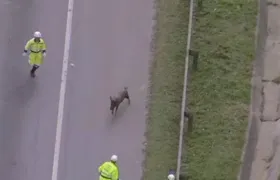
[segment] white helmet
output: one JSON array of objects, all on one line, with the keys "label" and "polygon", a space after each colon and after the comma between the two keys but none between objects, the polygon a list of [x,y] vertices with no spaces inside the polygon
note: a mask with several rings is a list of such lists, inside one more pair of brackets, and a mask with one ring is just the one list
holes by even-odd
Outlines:
[{"label": "white helmet", "polygon": [[41,38],[42,36],[40,32],[39,31],[35,31],[37,32],[34,32],[34,37],[37,38]]},{"label": "white helmet", "polygon": [[118,159],[117,155],[112,155],[111,157],[111,161],[116,162]]},{"label": "white helmet", "polygon": [[169,174],[168,176],[168,180],[175,180],[175,176],[173,174]]}]

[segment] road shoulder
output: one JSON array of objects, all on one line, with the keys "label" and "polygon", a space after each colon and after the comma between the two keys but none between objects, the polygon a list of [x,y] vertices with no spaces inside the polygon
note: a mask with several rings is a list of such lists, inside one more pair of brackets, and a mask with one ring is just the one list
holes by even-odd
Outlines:
[{"label": "road shoulder", "polygon": [[252,162],[251,180],[276,180],[279,175],[280,163],[280,123],[278,120],[280,117],[279,105],[280,95],[279,77],[280,67],[280,54],[278,53],[280,49],[280,19],[278,18],[280,15],[280,10],[277,4],[280,4],[280,0],[276,0],[267,2],[268,7],[268,21],[267,28],[268,36],[265,43],[264,62],[263,70],[264,72],[262,80],[262,98],[261,121],[258,138],[257,146],[255,151],[255,155],[253,163]]}]

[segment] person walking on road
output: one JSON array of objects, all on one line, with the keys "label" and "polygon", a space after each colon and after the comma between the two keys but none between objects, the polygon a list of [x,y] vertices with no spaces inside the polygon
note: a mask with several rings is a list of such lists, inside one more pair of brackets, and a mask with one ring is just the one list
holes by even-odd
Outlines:
[{"label": "person walking on road", "polygon": [[119,169],[117,163],[118,157],[116,155],[112,155],[111,160],[111,161],[104,162],[98,169],[99,173],[100,177],[99,175],[99,180],[119,180]]},{"label": "person walking on road", "polygon": [[35,77],[35,71],[43,64],[43,60],[46,55],[46,44],[42,37],[41,33],[39,31],[35,31],[33,35],[33,39],[32,37],[26,44],[24,49],[23,56],[26,56],[28,52],[29,51],[30,51],[29,56],[29,63],[32,67],[31,71],[30,72],[31,77]]}]

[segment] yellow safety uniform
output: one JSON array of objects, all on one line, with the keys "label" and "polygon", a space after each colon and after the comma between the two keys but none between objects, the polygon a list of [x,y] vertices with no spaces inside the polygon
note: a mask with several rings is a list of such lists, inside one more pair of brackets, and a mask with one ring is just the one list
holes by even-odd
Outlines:
[{"label": "yellow safety uniform", "polygon": [[109,161],[110,162],[106,162],[101,165],[98,169],[100,175],[99,180],[118,180],[119,178],[119,172],[118,168],[116,164]]},{"label": "yellow safety uniform", "polygon": [[34,39],[36,38],[32,38],[26,43],[25,48],[25,52],[30,51],[29,58],[29,62],[31,66],[35,65],[40,66],[42,63],[43,65],[43,53],[47,52],[46,51],[46,45],[43,39],[41,38],[40,37],[40,42],[35,42]]}]

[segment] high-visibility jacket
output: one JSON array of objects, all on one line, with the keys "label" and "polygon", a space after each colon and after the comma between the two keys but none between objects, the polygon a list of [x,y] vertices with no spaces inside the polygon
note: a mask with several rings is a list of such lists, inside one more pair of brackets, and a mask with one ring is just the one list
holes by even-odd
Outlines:
[{"label": "high-visibility jacket", "polygon": [[35,42],[35,38],[33,38],[31,39],[26,43],[25,48],[26,51],[30,50],[31,53],[35,53],[44,52],[46,51],[46,44],[42,38],[41,37],[39,42]]},{"label": "high-visibility jacket", "polygon": [[101,165],[98,169],[100,176],[100,180],[118,180],[119,178],[119,171],[117,165],[118,164],[113,163],[109,161],[110,162],[106,162]]},{"label": "high-visibility jacket", "polygon": [[26,43],[24,52],[30,51],[29,58],[29,63],[32,65],[36,64],[37,65],[41,65],[43,62],[43,53],[47,52],[46,51],[46,44],[45,42],[41,37],[39,42],[34,42],[35,38],[32,38]]}]

